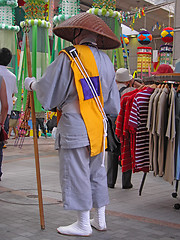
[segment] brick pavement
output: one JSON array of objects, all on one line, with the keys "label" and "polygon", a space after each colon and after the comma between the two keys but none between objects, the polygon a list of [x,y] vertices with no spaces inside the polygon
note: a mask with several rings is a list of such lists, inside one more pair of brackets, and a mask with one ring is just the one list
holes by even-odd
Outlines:
[{"label": "brick pavement", "polygon": [[[14,140],[10,139],[4,152],[3,170],[4,174],[0,183],[0,240],[33,240],[78,239],[80,237],[62,236],[55,231],[58,226],[70,224],[76,220],[76,212],[63,210],[61,199],[61,191],[59,183],[59,176],[57,151],[54,150],[54,140],[51,138],[46,139],[42,137],[38,140],[40,165],[41,169],[41,177],[45,226],[45,230],[41,230],[40,224],[36,178],[33,144],[32,138],[26,138],[22,150],[14,146]],[[109,189],[110,203],[106,209],[108,231],[104,232],[99,232],[93,229],[93,235],[87,238],[83,237],[79,239],[84,239],[114,240],[118,239],[135,240],[165,240],[180,239],[180,227],[179,218],[180,210],[173,209],[174,203],[178,203],[178,199],[172,198],[173,186],[170,185],[161,178],[155,177],[150,173],[147,176],[142,194],[142,197],[138,195],[139,188],[142,177],[142,173],[133,174],[132,181],[134,186],[133,189],[127,190],[121,189],[121,169],[119,168],[118,180],[115,189]]]}]

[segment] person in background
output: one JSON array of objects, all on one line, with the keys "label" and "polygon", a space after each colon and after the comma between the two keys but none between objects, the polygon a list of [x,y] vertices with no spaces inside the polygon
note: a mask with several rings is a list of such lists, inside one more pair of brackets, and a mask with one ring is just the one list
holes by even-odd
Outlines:
[{"label": "person in background", "polygon": [[[10,138],[12,130],[13,130],[14,134],[15,134],[14,138],[17,138],[18,136],[18,129],[17,131],[18,120],[20,116],[20,114],[21,112],[16,110],[12,110],[11,113],[9,121],[9,127],[8,138]],[[13,105],[15,105],[17,99],[14,95],[13,98]]]},{"label": "person in background", "polygon": [[[120,68],[116,71],[115,78],[116,82],[119,92],[119,100],[118,100],[120,103],[120,99],[123,94],[133,90],[135,89],[132,85],[136,84],[132,76],[132,75],[129,74],[129,70],[125,68]],[[107,153],[107,179],[108,187],[110,188],[114,188],[116,183],[118,172],[119,154],[109,151]],[[125,189],[132,188],[133,186],[131,182],[131,178],[132,170],[130,170],[126,172],[122,172],[122,188]],[[113,131],[115,132],[115,130],[116,126],[114,121],[114,125]],[[115,115],[114,120],[115,121],[115,119],[116,121],[117,115]]]},{"label": "person in background", "polygon": [[46,115],[45,111],[42,110],[41,112],[37,112],[35,113],[36,117],[36,124],[37,138],[39,138],[39,128],[40,128],[46,139],[47,137],[46,129],[44,125],[45,117],[45,113]]},{"label": "person in background", "polygon": [[47,127],[47,132],[52,132],[53,128],[56,127],[57,127],[57,116],[53,115],[55,116],[52,116],[52,118],[48,120],[46,125]]},{"label": "person in background", "polygon": [[[1,106],[0,117],[0,132],[3,127],[4,129],[4,123],[7,115],[8,109],[8,103],[7,98],[6,87],[5,82],[2,76],[0,74],[0,102]],[[2,172],[2,168],[3,152],[3,147],[4,143],[2,140],[0,143],[0,180],[1,182]]]},{"label": "person in background", "polygon": [[18,133],[17,126],[20,112],[18,111],[16,111],[12,110],[11,113],[9,120],[9,127],[8,138],[10,138],[12,130],[13,130],[14,134],[15,134],[14,139],[18,137]]},{"label": "person in background", "polygon": [[[101,232],[107,230],[105,218],[105,207],[109,202],[106,169],[104,165],[106,126],[106,117],[103,112],[110,114],[118,114],[120,109],[119,96],[115,79],[114,67],[109,57],[103,52],[98,49],[111,49],[120,47],[120,43],[117,37],[102,19],[92,14],[84,12],[76,15],[65,21],[58,26],[53,30],[56,35],[73,43],[75,48],[72,46],[61,51],[59,55],[51,65],[49,65],[44,75],[38,81],[34,78],[26,78],[25,83],[26,89],[36,91],[37,96],[44,109],[49,110],[57,107],[62,113],[57,128],[55,145],[59,151],[60,169],[60,178],[62,193],[63,205],[66,210],[75,210],[77,214],[77,221],[71,225],[65,226],[61,226],[57,228],[58,233],[66,235],[84,236],[88,236],[92,234],[92,226]],[[74,60],[79,56],[87,73],[86,78],[82,73],[77,66]],[[93,206],[95,210],[94,218],[90,221],[90,211]],[[87,74],[89,76],[87,81]]]},{"label": "person in background", "polygon": [[10,63],[12,58],[12,54],[10,50],[7,48],[1,48],[0,51],[0,73],[3,77],[6,85],[7,96],[8,104],[8,113],[4,124],[4,128],[8,135],[9,127],[9,120],[11,113],[12,108],[13,110],[13,98],[14,94],[18,92],[16,84],[16,77],[12,72],[7,69],[8,64]]}]

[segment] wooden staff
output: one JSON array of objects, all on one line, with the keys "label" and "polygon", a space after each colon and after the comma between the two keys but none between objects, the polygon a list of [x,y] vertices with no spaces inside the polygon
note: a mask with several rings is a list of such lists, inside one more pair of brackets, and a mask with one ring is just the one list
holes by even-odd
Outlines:
[{"label": "wooden staff", "polygon": [[[41,229],[45,229],[44,219],[43,204],[42,196],[41,181],[40,171],[39,158],[38,145],[36,127],[36,121],[34,104],[34,100],[33,91],[29,91],[28,93],[30,96],[31,113],[32,117],[33,132],[34,150],[35,157],[36,171],[37,183],[38,193],[39,207],[40,219]],[[28,74],[29,77],[32,77],[32,75],[31,60],[29,42],[28,35],[27,31],[25,32],[26,36],[26,54],[27,58]]]}]

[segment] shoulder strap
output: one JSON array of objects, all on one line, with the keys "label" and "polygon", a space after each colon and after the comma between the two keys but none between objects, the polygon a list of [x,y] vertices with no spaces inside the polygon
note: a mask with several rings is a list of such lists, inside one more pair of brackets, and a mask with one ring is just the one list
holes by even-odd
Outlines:
[{"label": "shoulder strap", "polygon": [[76,48],[74,46],[71,46],[67,47],[63,49],[59,52],[59,55],[63,52],[67,54],[67,55],[70,59],[71,60],[77,56],[78,54]]},{"label": "shoulder strap", "polygon": [[77,49],[73,46],[69,46],[69,47],[64,48],[64,52],[65,50],[70,56],[70,52],[71,50],[75,50]]}]

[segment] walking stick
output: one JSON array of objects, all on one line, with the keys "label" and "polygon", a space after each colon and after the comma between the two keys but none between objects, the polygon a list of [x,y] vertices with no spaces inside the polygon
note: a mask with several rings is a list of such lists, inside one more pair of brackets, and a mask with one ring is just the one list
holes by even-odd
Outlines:
[{"label": "walking stick", "polygon": [[[35,113],[34,102],[33,91],[29,91],[28,94],[30,97],[31,115],[32,119],[33,131],[34,151],[35,157],[36,173],[37,181],[38,194],[39,206],[40,219],[41,229],[45,229],[44,219],[43,204],[42,196],[41,181],[40,172],[39,157],[38,146],[36,128],[36,122]],[[25,31],[26,37],[26,54],[27,58],[28,74],[29,77],[32,77],[31,60],[29,42],[28,35],[27,31]]]}]

